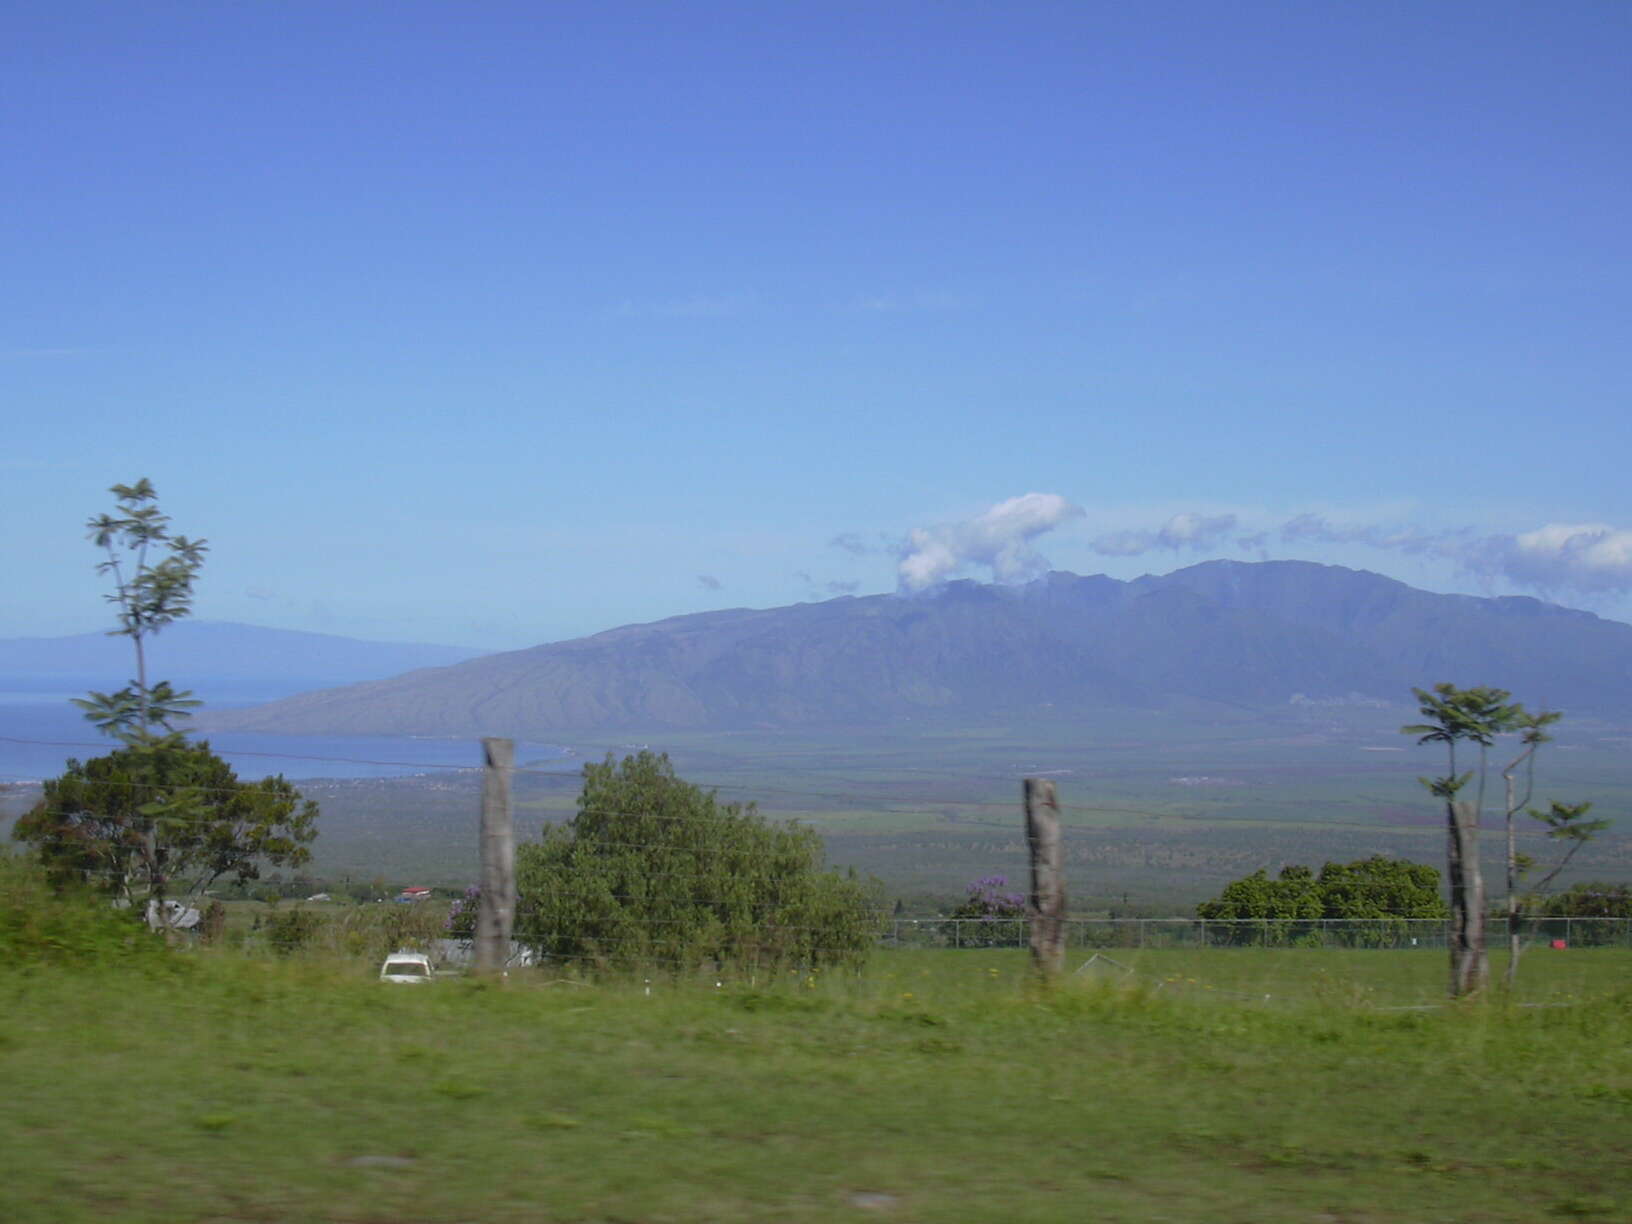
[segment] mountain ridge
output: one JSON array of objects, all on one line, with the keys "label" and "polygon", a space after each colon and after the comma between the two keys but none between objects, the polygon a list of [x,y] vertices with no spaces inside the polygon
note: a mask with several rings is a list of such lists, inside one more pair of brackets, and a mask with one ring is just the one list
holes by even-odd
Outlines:
[{"label": "mountain ridge", "polygon": [[1617,717],[1632,716],[1632,626],[1535,600],[1432,594],[1374,573],[1312,563],[1215,561],[1129,581],[1057,571],[1018,587],[955,581],[915,595],[851,596],[768,609],[724,609],[617,627],[587,637],[484,656],[450,666],[287,698],[269,705],[200,719],[208,728],[311,733],[541,736],[576,731],[757,729],[973,720],[1205,702],[1248,708],[1281,707],[1296,697],[1407,700],[1410,687],[1443,681],[1504,686],[1529,703]]}]

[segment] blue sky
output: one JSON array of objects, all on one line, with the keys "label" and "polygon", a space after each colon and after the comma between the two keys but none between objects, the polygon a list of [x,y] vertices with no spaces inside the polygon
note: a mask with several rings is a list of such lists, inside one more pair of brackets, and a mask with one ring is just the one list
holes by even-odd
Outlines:
[{"label": "blue sky", "polygon": [[0,9],[0,155],[8,190],[0,235],[1,637],[88,631],[107,622],[82,525],[114,482],[151,477],[179,529],[212,541],[197,615],[376,638],[515,647],[692,610],[880,592],[957,575],[1022,578],[1046,566],[1129,577],[1214,557],[1293,557],[1363,566],[1437,590],[1532,593],[1632,619],[1632,482],[1628,482],[1632,5],[1604,3],[466,4],[80,4]]}]

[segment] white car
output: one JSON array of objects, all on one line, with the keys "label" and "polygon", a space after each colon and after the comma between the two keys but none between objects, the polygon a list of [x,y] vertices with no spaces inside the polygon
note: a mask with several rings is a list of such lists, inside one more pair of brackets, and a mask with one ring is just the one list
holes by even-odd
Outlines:
[{"label": "white car", "polygon": [[425,954],[405,950],[401,950],[388,956],[382,965],[379,976],[381,981],[404,984],[424,984],[434,980],[434,974],[430,960]]}]

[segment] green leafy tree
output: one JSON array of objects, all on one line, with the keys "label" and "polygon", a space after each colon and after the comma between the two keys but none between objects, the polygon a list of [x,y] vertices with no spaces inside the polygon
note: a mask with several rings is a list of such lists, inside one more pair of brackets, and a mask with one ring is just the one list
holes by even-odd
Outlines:
[{"label": "green leafy tree", "polygon": [[200,703],[148,675],[148,639],[190,612],[193,586],[207,550],[206,542],[172,534],[151,482],[143,478],[130,485],[112,485],[116,508],[87,521],[91,540],[105,555],[96,568],[112,580],[118,627],[109,632],[132,639],[136,675],[123,689],[75,700],[90,721],[125,746],[107,756],[69,763],[64,775],[45,783],[42,800],[14,826],[14,837],[33,845],[54,880],[88,882],[168,922],[167,898],[197,893],[226,874],[242,883],[257,878],[261,862],[297,866],[309,861],[318,810],[279,776],[246,784],[204,743],[191,743],[172,725]]},{"label": "green leafy tree", "polygon": [[1545,901],[1542,912],[1549,917],[1562,917],[1632,919],[1632,883],[1591,881],[1579,883]]},{"label": "green leafy tree", "polygon": [[667,756],[642,753],[586,766],[576,815],[567,825],[546,828],[540,841],[518,847],[516,939],[548,957],[599,967],[653,967],[680,973],[708,964],[751,970],[860,962],[876,940],[881,919],[874,895],[855,875],[824,870],[821,840],[812,830],[765,822],[753,805],[721,804],[713,793],[678,779]]},{"label": "green leafy tree", "polygon": [[1307,867],[1288,864],[1274,880],[1261,868],[1246,877],[1226,885],[1218,898],[1197,905],[1197,916],[1211,920],[1236,920],[1249,919],[1272,920],[1319,919],[1323,914],[1313,872]]},{"label": "green leafy tree", "polygon": [[309,845],[316,835],[317,805],[302,798],[282,776],[246,783],[204,743],[164,742],[135,744],[86,761],[71,760],[63,776],[45,782],[41,801],[17,822],[13,836],[33,845],[54,882],[90,884],[143,910],[149,901],[158,902],[161,915],[166,898],[196,896],[226,875],[241,883],[259,878],[262,864],[298,866],[311,860]]},{"label": "green leafy tree", "polygon": [[[1231,943],[1283,943],[1299,934],[1297,923],[1329,919],[1369,922],[1366,935],[1372,938],[1393,938],[1403,931],[1403,919],[1444,918],[1447,909],[1439,893],[1439,874],[1433,867],[1379,856],[1344,864],[1328,861],[1317,874],[1303,865],[1287,865],[1274,880],[1261,869],[1226,886],[1218,898],[1197,905],[1197,916],[1205,920],[1231,920]],[[1306,933],[1314,936],[1312,924]]]},{"label": "green leafy tree", "polygon": [[1344,864],[1328,862],[1321,869],[1316,883],[1324,918],[1357,920],[1406,919],[1444,919],[1448,909],[1440,890],[1440,873],[1431,866],[1378,855]]}]

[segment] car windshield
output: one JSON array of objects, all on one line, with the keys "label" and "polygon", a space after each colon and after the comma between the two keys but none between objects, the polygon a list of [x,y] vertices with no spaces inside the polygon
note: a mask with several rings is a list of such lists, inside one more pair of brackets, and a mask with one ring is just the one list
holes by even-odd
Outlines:
[{"label": "car windshield", "polygon": [[391,961],[386,963],[384,971],[387,975],[402,976],[425,976],[428,972],[427,968],[423,963],[410,961]]}]

